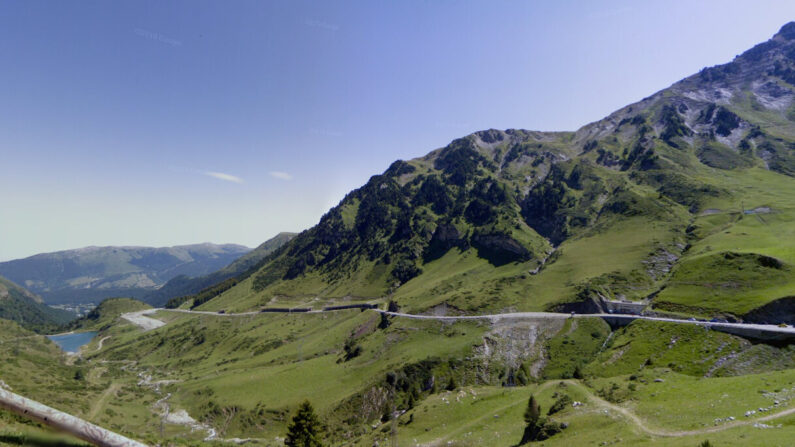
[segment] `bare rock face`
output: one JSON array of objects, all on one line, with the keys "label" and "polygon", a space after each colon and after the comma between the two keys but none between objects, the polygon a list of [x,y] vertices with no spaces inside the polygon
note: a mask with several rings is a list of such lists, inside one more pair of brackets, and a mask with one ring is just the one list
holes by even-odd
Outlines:
[{"label": "bare rock face", "polygon": [[511,262],[522,262],[532,259],[533,255],[526,247],[508,235],[497,233],[492,234],[479,234],[474,236],[472,240],[473,246],[477,248],[480,256],[488,260],[495,265],[502,265]]},{"label": "bare rock face", "polygon": [[425,250],[424,257],[426,262],[440,257],[449,250],[455,247],[465,251],[470,245],[466,237],[454,225],[447,223],[442,223],[437,226]]},{"label": "bare rock face", "polygon": [[436,242],[450,248],[467,243],[460,231],[454,226],[449,224],[442,224],[437,227],[432,239],[432,242]]}]

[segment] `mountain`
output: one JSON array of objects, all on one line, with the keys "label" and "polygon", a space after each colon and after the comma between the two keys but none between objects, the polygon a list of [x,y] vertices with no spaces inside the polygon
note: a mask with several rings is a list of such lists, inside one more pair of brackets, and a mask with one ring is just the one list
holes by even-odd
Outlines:
[{"label": "mountain", "polygon": [[[1,385],[148,444],[207,444],[244,439],[283,441],[302,402],[309,398],[326,444],[351,446],[398,445],[512,446],[532,438],[547,446],[596,445],[791,445],[794,434],[795,346],[791,340],[748,339],[682,319],[687,316],[711,316],[769,322],[794,321],[795,187],[791,162],[795,143],[795,87],[785,77],[793,62],[795,24],[788,24],[770,41],[725,65],[710,68],[574,132],[491,130],[473,133],[415,160],[399,161],[342,200],[313,227],[248,266],[244,272],[207,288],[180,303],[209,312],[192,313],[155,310],[146,317],[162,320],[161,328],[119,317],[148,306],[130,299],[109,299],[72,327],[99,331],[77,361],[53,351],[55,345],[40,337],[19,344],[2,341],[31,336],[10,322],[0,322]],[[623,326],[614,319],[533,315],[452,319],[442,315],[549,309],[584,312],[608,309],[618,300],[635,300],[651,312],[677,314],[680,322],[639,319]],[[314,309],[363,301],[390,309],[429,314],[423,319],[351,308],[325,312],[251,312],[242,317],[229,314],[260,307]],[[14,432],[0,437],[16,445],[32,444],[27,437]],[[15,419],[0,414],[0,421],[16,431]]]},{"label": "mountain", "polygon": [[764,308],[790,309],[795,291],[795,226],[795,178],[795,23],[789,23],[771,39],[739,55],[732,62],[706,69],[574,132],[543,132],[513,129],[477,131],[415,160],[397,162],[349,194],[314,227],[298,235],[247,279],[205,307],[253,308],[277,297],[364,298],[389,297],[408,309],[420,311],[439,306],[464,312],[491,310],[602,310],[610,300],[636,300],[658,311],[750,319]]},{"label": "mountain", "polygon": [[99,331],[111,326],[122,314],[150,309],[150,306],[140,301],[128,298],[109,298],[104,300],[83,317],[76,319],[69,324],[68,329],[77,331],[92,330]]},{"label": "mountain", "polygon": [[143,300],[159,308],[172,298],[194,294],[202,290],[231,278],[239,276],[249,271],[269,255],[288,242],[297,234],[283,231],[221,269],[208,274],[191,278],[186,275],[180,275],[170,280],[162,287],[147,294]]},{"label": "mountain", "polygon": [[72,313],[52,308],[44,304],[40,297],[0,276],[0,319],[12,320],[27,328],[41,330],[51,329],[67,322],[75,317]]},{"label": "mountain", "polygon": [[202,244],[161,248],[139,247],[92,247],[35,255],[27,258],[0,263],[0,274],[40,295],[49,303],[99,302],[104,298],[118,296],[141,297],[163,285],[169,280],[180,275],[199,276],[216,271],[249,252],[249,248],[238,245],[218,245],[206,243]]}]

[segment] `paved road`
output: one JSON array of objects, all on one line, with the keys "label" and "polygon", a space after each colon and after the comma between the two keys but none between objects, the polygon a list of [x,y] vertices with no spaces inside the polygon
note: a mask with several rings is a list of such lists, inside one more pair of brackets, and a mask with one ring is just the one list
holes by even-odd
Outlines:
[{"label": "paved road", "polygon": [[165,325],[166,323],[160,320],[148,317],[147,315],[153,314],[162,309],[147,309],[147,310],[125,313],[120,317],[131,322],[139,326],[146,331],[158,328]]},{"label": "paved road", "polygon": [[[542,312],[523,312],[477,315],[449,316],[422,315],[383,311],[378,309],[368,309],[396,317],[444,321],[481,320],[495,321],[513,319],[550,319],[583,318],[602,318],[611,323],[625,325],[637,319],[696,325],[737,335],[755,338],[778,339],[795,338],[795,326],[781,327],[774,325],[743,323],[723,323],[656,317],[622,314],[577,314]],[[250,316],[262,313],[255,311],[239,313],[223,313],[177,309],[167,309],[157,308],[123,314],[122,318],[137,324],[145,330],[150,330],[166,325],[162,321],[146,316],[161,311],[228,317]],[[336,310],[314,310],[306,313],[312,313],[331,312]]]},{"label": "paved road", "polygon": [[392,316],[419,319],[450,320],[484,320],[496,321],[506,319],[563,319],[572,317],[579,318],[600,318],[619,325],[625,325],[635,320],[657,321],[696,325],[742,336],[766,339],[784,339],[795,338],[795,326],[781,327],[775,325],[771,325],[744,323],[722,323],[703,321],[656,317],[625,314],[606,314],[602,313],[588,314],[573,314],[542,312],[523,312],[467,316],[448,316],[418,315],[395,312],[378,311]]}]

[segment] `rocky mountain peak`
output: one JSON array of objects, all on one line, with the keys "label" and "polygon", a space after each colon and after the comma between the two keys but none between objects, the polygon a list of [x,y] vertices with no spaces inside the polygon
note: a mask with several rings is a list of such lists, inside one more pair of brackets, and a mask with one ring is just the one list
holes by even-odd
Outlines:
[{"label": "rocky mountain peak", "polygon": [[791,21],[784,25],[782,27],[779,31],[774,37],[774,39],[781,40],[789,40],[787,41],[795,40],[795,21]]}]

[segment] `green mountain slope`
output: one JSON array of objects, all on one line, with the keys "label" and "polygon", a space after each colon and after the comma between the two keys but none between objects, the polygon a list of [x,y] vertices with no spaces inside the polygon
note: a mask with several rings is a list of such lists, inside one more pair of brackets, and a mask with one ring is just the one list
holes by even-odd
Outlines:
[{"label": "green mountain slope", "polygon": [[790,23],[769,41],[753,48],[727,64],[706,69],[576,132],[538,132],[514,129],[479,131],[417,159],[397,162],[348,195],[311,229],[301,233],[241,284],[206,304],[206,308],[253,308],[279,297],[312,298],[392,298],[411,310],[423,310],[442,304],[466,311],[511,309],[524,310],[559,309],[598,310],[606,299],[642,300],[661,310],[740,317],[763,305],[795,295],[794,197],[795,178],[795,23]]},{"label": "green mountain slope", "polygon": [[162,306],[171,298],[194,294],[206,288],[224,281],[228,279],[242,275],[254,268],[264,259],[294,237],[297,233],[282,232],[261,244],[253,250],[245,254],[228,265],[212,273],[192,278],[185,275],[181,275],[170,280],[162,287],[146,295],[143,300],[157,306]]},{"label": "green mountain slope", "polygon": [[59,326],[73,319],[75,315],[69,312],[49,307],[43,303],[41,298],[36,295],[0,276],[0,319],[12,320],[29,329],[48,330]]},{"label": "green mountain slope", "polygon": [[98,302],[107,297],[122,296],[141,297],[161,286],[171,279],[181,275],[198,276],[210,273],[226,266],[250,250],[246,247],[235,245],[196,244],[192,245],[160,248],[140,247],[88,247],[80,249],[41,254],[22,259],[0,263],[0,274],[40,295],[49,303]]},{"label": "green mountain slope", "polygon": [[[221,311],[196,314],[161,310],[148,316],[166,324],[148,331],[124,319],[110,318],[132,302],[112,301],[98,311],[100,333],[83,351],[87,377],[110,381],[106,395],[111,397],[117,380],[138,386],[117,399],[97,399],[84,414],[157,439],[201,445],[209,432],[221,439],[246,438],[269,445],[281,444],[291,417],[302,400],[309,399],[328,429],[323,441],[330,445],[516,445],[522,436],[528,397],[535,394],[546,417],[569,426],[542,445],[698,445],[708,439],[715,445],[789,445],[795,425],[795,351],[792,344],[767,344],[692,325],[640,320],[619,329],[598,318],[498,318],[456,321],[382,316],[370,310],[278,314],[259,312],[235,316],[230,312],[268,306],[318,307],[332,301],[393,301],[409,312],[472,313],[499,310],[551,309],[600,310],[611,299],[636,299],[667,312],[765,319],[787,317],[792,289],[793,178],[787,167],[790,143],[788,109],[795,94],[774,62],[788,63],[794,23],[763,47],[761,63],[752,50],[725,67],[712,68],[572,133],[489,130],[472,134],[418,159],[397,163],[345,198],[315,225],[266,257],[248,274],[198,293],[199,309]],[[785,89],[773,102],[759,86],[771,82]],[[744,105],[752,95],[764,110]]]},{"label": "green mountain slope", "polygon": [[124,313],[139,311],[151,308],[148,304],[142,302],[134,299],[126,298],[110,298],[102,301],[99,305],[84,316],[70,323],[69,330],[94,330],[98,331],[107,328],[119,318]]}]

